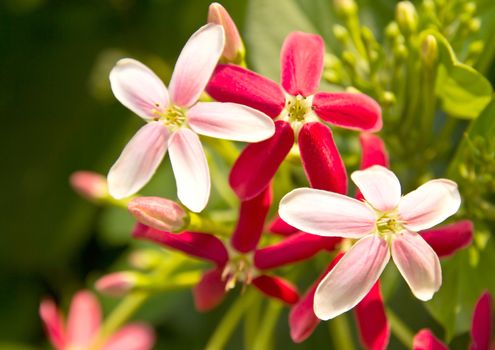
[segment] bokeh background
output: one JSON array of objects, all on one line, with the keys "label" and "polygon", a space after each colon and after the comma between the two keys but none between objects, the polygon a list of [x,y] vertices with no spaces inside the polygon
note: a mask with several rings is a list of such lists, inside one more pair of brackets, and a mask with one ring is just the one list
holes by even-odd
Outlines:
[{"label": "bokeh background", "polygon": [[[0,349],[37,349],[47,346],[38,315],[38,306],[41,298],[50,294],[66,306],[73,291],[88,286],[92,279],[116,264],[129,247],[131,219],[120,210],[103,210],[88,203],[75,194],[69,186],[68,178],[73,171],[83,169],[106,173],[126,142],[140,124],[140,120],[125,109],[113,97],[109,89],[108,72],[117,59],[128,56],[141,60],[151,67],[167,82],[175,61],[185,41],[206,19],[209,0],[3,0],[0,4],[0,71],[1,161],[0,284]],[[152,320],[160,336],[157,349],[200,349],[225,310],[227,303],[214,312],[206,314],[195,313],[190,292],[160,294],[136,316]],[[324,329],[318,328],[317,335],[301,346],[291,345],[285,321],[279,323],[280,333],[278,343],[281,348],[309,349],[328,344]],[[386,24],[393,16],[394,1],[370,1],[361,1],[366,16],[366,8],[375,7],[375,20]],[[243,32],[248,0],[226,0],[222,2]],[[158,194],[173,193],[173,184],[165,184]],[[273,25],[287,26],[284,18],[275,18]],[[276,55],[267,65],[278,66]],[[493,85],[495,75],[492,69],[488,76]],[[229,348],[237,348],[237,335]],[[260,37],[260,41],[271,39]]]}]

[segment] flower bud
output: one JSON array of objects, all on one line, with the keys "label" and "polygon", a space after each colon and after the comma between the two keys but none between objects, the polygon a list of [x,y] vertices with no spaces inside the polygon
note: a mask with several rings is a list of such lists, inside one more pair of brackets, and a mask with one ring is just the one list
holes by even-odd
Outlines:
[{"label": "flower bud", "polygon": [[139,197],[130,201],[128,205],[129,212],[141,223],[156,229],[171,232],[179,232],[188,224],[188,215],[184,209],[180,205],[173,201],[164,198],[156,197]]},{"label": "flower bud", "polygon": [[392,22],[386,26],[385,31],[386,36],[390,39],[394,39],[400,35],[400,33],[399,28],[396,22]]},{"label": "flower bud", "polygon": [[436,61],[438,57],[438,46],[436,38],[433,35],[429,34],[424,39],[421,45],[421,57],[424,64],[428,66],[432,66]]},{"label": "flower bud", "polygon": [[407,1],[402,1],[397,4],[396,9],[396,20],[402,33],[409,34],[413,33],[417,30],[418,22],[418,18],[416,10],[414,6],[411,2]]},{"label": "flower bud", "polygon": [[70,177],[69,181],[73,189],[79,194],[83,197],[91,201],[100,201],[108,196],[108,189],[107,182],[105,177],[97,173],[89,171],[75,171]]},{"label": "flower bud", "polygon": [[218,3],[213,3],[209,6],[208,17],[208,23],[213,23],[221,25],[224,29],[226,38],[224,50],[222,56],[229,62],[239,64],[244,60],[245,48],[237,28],[231,17],[224,7]]},{"label": "flower bud", "polygon": [[336,38],[340,43],[344,44],[348,42],[349,40],[349,33],[347,29],[343,26],[337,24],[333,26],[333,33]]},{"label": "flower bud", "polygon": [[122,296],[126,294],[134,288],[138,283],[139,276],[135,273],[131,272],[118,272],[114,273],[111,273],[100,278],[95,282],[95,288],[103,294],[117,297]]},{"label": "flower bud", "polygon": [[340,15],[345,17],[353,15],[357,13],[357,6],[354,0],[334,0],[334,4],[335,8]]}]

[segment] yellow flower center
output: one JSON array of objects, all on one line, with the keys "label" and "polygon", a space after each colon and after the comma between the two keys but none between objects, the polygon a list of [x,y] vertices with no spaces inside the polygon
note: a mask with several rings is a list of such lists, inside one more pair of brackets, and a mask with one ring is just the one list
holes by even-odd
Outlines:
[{"label": "yellow flower center", "polygon": [[256,277],[257,271],[253,263],[253,258],[252,253],[245,254],[239,253],[234,253],[231,257],[229,261],[226,265],[222,273],[222,278],[226,283],[225,289],[229,290],[234,288],[237,282],[243,283],[243,289],[247,285],[251,283],[254,277]]},{"label": "yellow flower center", "polygon": [[[163,111],[158,109],[153,110],[153,114],[157,117],[155,120],[163,122],[163,123],[170,131],[174,131],[178,129],[184,125],[186,121],[186,110],[174,105],[172,105]],[[158,108],[159,106],[157,103],[156,107]]]}]

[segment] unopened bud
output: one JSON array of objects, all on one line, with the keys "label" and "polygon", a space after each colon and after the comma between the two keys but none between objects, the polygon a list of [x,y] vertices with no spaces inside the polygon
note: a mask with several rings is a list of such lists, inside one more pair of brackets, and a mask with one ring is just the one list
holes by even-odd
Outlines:
[{"label": "unopened bud", "polygon": [[386,26],[385,31],[386,36],[390,39],[394,39],[400,35],[400,31],[398,26],[396,22],[391,22]]},{"label": "unopened bud", "polygon": [[438,57],[438,46],[436,38],[433,35],[429,34],[424,39],[421,45],[422,45],[421,50],[421,57],[424,64],[428,66],[432,66],[436,61]]},{"label": "unopened bud", "polygon": [[469,3],[464,4],[463,11],[465,13],[467,13],[473,15],[476,13],[476,3],[472,2],[467,2]]},{"label": "unopened bud", "polygon": [[353,15],[357,13],[357,6],[354,0],[334,0],[334,4],[335,8],[340,15],[345,17]]},{"label": "unopened bud", "polygon": [[479,40],[473,42],[469,45],[468,50],[469,55],[479,55],[483,50],[485,45],[484,45],[483,41]]},{"label": "unopened bud", "polygon": [[479,18],[472,18],[468,23],[468,27],[469,31],[473,33],[478,32],[481,26],[481,22]]},{"label": "unopened bud", "polygon": [[396,103],[396,99],[395,95],[391,92],[389,91],[385,91],[381,96],[381,101],[383,105],[389,107],[395,104]]},{"label": "unopened bud", "polygon": [[403,44],[399,44],[395,46],[393,50],[394,54],[399,61],[406,59],[408,55],[408,51],[405,45]]},{"label": "unopened bud", "polygon": [[227,11],[223,6],[218,3],[213,3],[209,6],[208,17],[208,23],[212,23],[220,25],[224,28],[226,41],[225,42],[224,50],[222,56],[229,62],[239,64],[244,60],[245,48],[236,25]]},{"label": "unopened bud", "polygon": [[135,273],[131,272],[116,272],[104,276],[99,279],[95,282],[95,288],[101,293],[106,295],[118,297],[122,296],[126,294],[138,285],[139,276]]},{"label": "unopened bud", "polygon": [[396,9],[396,20],[402,33],[406,34],[410,34],[416,32],[418,24],[418,18],[416,10],[414,6],[411,2],[407,1],[402,1],[397,4]]},{"label": "unopened bud", "polygon": [[349,33],[347,29],[344,26],[337,24],[333,26],[333,33],[337,40],[342,43],[344,44],[348,42],[349,38]]},{"label": "unopened bud", "polygon": [[77,171],[72,174],[69,181],[73,189],[79,194],[83,197],[91,201],[100,201],[108,196],[108,189],[107,182],[105,177],[97,173],[89,171]]},{"label": "unopened bud", "polygon": [[171,232],[179,232],[188,224],[188,215],[184,209],[180,205],[173,201],[164,198],[156,197],[139,197],[130,201],[128,205],[129,212],[141,223],[159,230]]}]

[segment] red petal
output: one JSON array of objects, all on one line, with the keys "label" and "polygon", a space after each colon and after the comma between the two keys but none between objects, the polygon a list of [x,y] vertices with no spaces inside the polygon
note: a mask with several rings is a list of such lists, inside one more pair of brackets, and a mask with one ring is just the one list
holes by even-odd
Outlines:
[{"label": "red petal", "polygon": [[346,169],[334,142],[331,130],[326,126],[318,122],[305,123],[300,131],[298,139],[302,163],[310,184],[314,188],[345,194],[347,191],[347,176]]},{"label": "red petal", "polygon": [[246,253],[255,249],[260,239],[263,229],[266,217],[270,208],[272,200],[272,190],[270,185],[266,189],[257,196],[249,200],[241,202],[239,218],[236,228],[231,238],[231,244],[236,250],[242,253]]},{"label": "red petal", "polygon": [[471,221],[467,220],[463,220],[448,225],[432,229],[422,231],[419,233],[433,249],[439,257],[446,257],[451,255],[470,244],[473,237],[473,225]]},{"label": "red petal", "polygon": [[325,277],[343,256],[345,254],[341,253],[335,257],[326,270],[312,285],[308,290],[302,299],[300,299],[298,303],[292,307],[289,316],[289,321],[291,338],[294,342],[299,343],[303,341],[309,337],[320,322],[314,313],[313,308],[314,294],[321,280]]},{"label": "red petal", "polygon": [[286,92],[294,96],[301,95],[306,97],[315,93],[319,85],[323,69],[325,49],[323,39],[318,35],[310,34],[299,32],[293,32],[286,37],[281,52],[281,84]]},{"label": "red petal", "polygon": [[236,65],[226,65],[220,64],[216,69],[206,88],[207,93],[216,100],[220,102],[233,102],[242,104],[259,110],[265,113],[272,118],[277,117],[282,111],[285,105],[285,96],[280,86],[275,82],[256,73]]},{"label": "red petal", "polygon": [[[383,142],[380,137],[373,134],[365,133],[360,133],[360,141],[362,152],[361,160],[360,169],[363,170],[374,165],[380,165],[389,168],[389,160],[388,153]],[[364,198],[358,187],[356,189],[355,198],[359,200],[363,200]]]},{"label": "red petal", "polygon": [[413,340],[413,350],[448,350],[447,346],[444,344],[437,338],[433,335],[429,329],[421,329],[415,336]]},{"label": "red petal", "polygon": [[289,123],[282,121],[276,121],[275,126],[276,130],[274,136],[262,142],[249,144],[243,151],[235,163],[230,174],[229,181],[231,186],[239,197],[243,200],[248,200],[258,195],[266,188],[293,145],[294,143],[294,134]]},{"label": "red petal", "polygon": [[484,292],[478,300],[476,304],[473,316],[471,331],[471,335],[472,341],[470,346],[470,350],[488,350],[490,346],[490,341],[492,330],[492,301],[491,296],[489,292]]},{"label": "red petal", "polygon": [[301,232],[293,235],[276,244],[257,250],[254,255],[254,264],[259,269],[269,269],[279,267],[288,264],[307,259],[313,256],[322,250],[333,250],[337,244],[341,241],[341,238],[335,237],[325,237],[304,233]]},{"label": "red petal", "polygon": [[364,348],[371,350],[383,350],[387,348],[390,336],[390,327],[386,315],[382,296],[380,290],[380,284],[378,280],[370,291],[356,307],[355,312],[359,331]]},{"label": "red petal", "polygon": [[143,239],[150,240],[169,248],[181,251],[189,255],[215,263],[220,266],[224,266],[228,259],[228,253],[222,241],[216,237],[210,234],[193,232],[184,232],[177,234],[158,230],[138,223],[133,232],[133,236],[138,239]]},{"label": "red petal", "polygon": [[253,279],[252,284],[265,294],[271,297],[279,299],[284,302],[288,304],[293,304],[297,302],[299,298],[298,292],[295,286],[289,282],[281,278],[273,276],[262,275]]},{"label": "red petal", "polygon": [[379,131],[382,127],[381,109],[376,101],[364,94],[347,93],[318,93],[314,96],[313,103],[313,109],[318,116],[324,120],[337,126],[355,130],[372,132]]},{"label": "red petal", "polygon": [[295,228],[287,223],[283,220],[276,213],[275,217],[269,225],[268,230],[269,231],[273,233],[285,236],[289,236],[299,231]]},{"label": "red petal", "polygon": [[197,310],[203,312],[208,311],[214,308],[221,303],[225,295],[225,281],[222,280],[222,272],[219,268],[215,268],[206,272],[202,277],[200,281],[193,289],[193,294],[195,306]]}]

